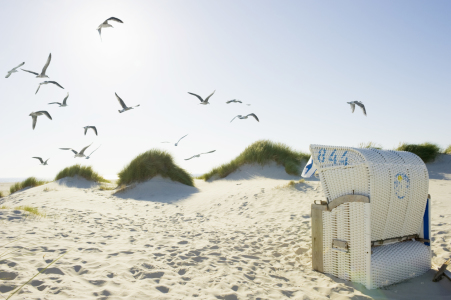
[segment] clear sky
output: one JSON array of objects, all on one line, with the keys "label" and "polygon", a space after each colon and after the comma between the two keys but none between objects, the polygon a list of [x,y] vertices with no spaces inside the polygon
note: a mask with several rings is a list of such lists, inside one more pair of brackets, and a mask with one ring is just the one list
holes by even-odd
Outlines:
[{"label": "clear sky", "polygon": [[[307,152],[309,144],[356,146],[362,142],[372,141],[391,149],[401,142],[418,143],[429,141],[444,147],[450,145],[451,77],[451,1],[245,1],[232,0],[126,1],[37,1],[1,1],[0,6],[0,76],[0,132],[1,136],[0,177],[24,177],[53,178],[62,168],[78,163],[89,165],[106,178],[115,178],[117,173],[138,154],[153,148],[168,150],[179,165],[194,174],[203,173],[234,158],[248,145],[259,139],[267,139],[287,144],[295,149]],[[53,57],[46,74],[66,89],[46,85],[35,95],[38,84],[44,80],[22,71],[4,79],[7,71],[25,61],[24,69],[40,72],[50,52]],[[61,146],[78,150],[92,143],[88,154],[101,144],[90,160],[74,158],[72,152],[59,150]],[[101,22],[113,16],[123,20],[123,24],[111,22],[114,28],[103,29],[101,42],[96,29]],[[53,116],[53,122],[42,116],[38,118],[36,129],[32,130],[30,112],[45,109]],[[368,116],[364,116],[359,108],[352,115],[347,101],[360,100],[366,105]],[[130,106],[140,104],[136,109],[120,114],[115,92]],[[193,92],[204,97],[216,90],[207,106],[199,105],[199,100],[186,92]],[[235,115],[254,113],[261,119],[259,123],[252,119],[230,121]],[[91,124],[98,128],[99,137],[90,132],[84,137],[82,128]],[[62,108],[46,103],[62,101],[69,91],[68,107]],[[50,158],[48,166],[41,166],[32,156]],[[186,161],[192,155],[211,150],[217,152]],[[224,103],[232,99],[239,99],[252,106]],[[176,148],[173,144],[184,134],[189,134]]]}]

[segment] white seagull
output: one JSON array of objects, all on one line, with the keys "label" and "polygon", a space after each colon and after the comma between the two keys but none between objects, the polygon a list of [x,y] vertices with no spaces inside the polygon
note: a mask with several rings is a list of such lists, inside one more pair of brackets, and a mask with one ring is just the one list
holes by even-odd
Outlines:
[{"label": "white seagull", "polygon": [[61,107],[65,107],[69,105],[67,105],[67,100],[69,96],[69,93],[67,93],[67,95],[64,99],[62,103],[58,102],[47,103],[50,104],[58,104],[60,108]]},{"label": "white seagull", "polygon": [[213,93],[211,93],[204,101],[199,95],[189,92],[188,93],[197,97],[201,102],[200,104],[204,105],[211,104],[208,101],[211,96],[216,92],[214,90]]},{"label": "white seagull", "polygon": [[78,152],[75,150],[71,148],[60,148],[58,149],[65,150],[71,150],[74,154],[75,152],[75,154],[74,158],[79,157],[86,157],[86,155],[84,155],[84,151],[91,145],[93,144],[91,142],[91,144],[85,147],[79,152]]},{"label": "white seagull", "polygon": [[47,162],[49,159],[48,159],[44,162],[42,158],[40,157],[33,157],[31,158],[39,159],[41,163],[41,165],[48,165]]},{"label": "white seagull", "polygon": [[246,115],[247,116],[238,115],[231,120],[230,122],[231,122],[236,118],[242,119],[246,119],[250,116],[254,117],[259,123],[259,120],[257,116],[253,113],[250,114]]},{"label": "white seagull", "polygon": [[110,17],[112,18],[109,18],[103,22],[103,23],[99,25],[97,29],[99,33],[100,39],[101,37],[101,32],[102,28],[106,28],[111,27],[113,28],[114,27],[107,22],[110,21],[115,21],[121,23],[123,23],[124,22],[119,19],[114,17]]},{"label": "white seagull", "polygon": [[84,129],[84,134],[85,136],[88,130],[88,129],[92,129],[95,133],[97,137],[98,133],[97,130],[95,126],[87,126],[83,127]]},{"label": "white seagull", "polygon": [[37,75],[36,78],[48,78],[48,77],[45,73],[50,63],[51,59],[51,53],[50,53],[46,63],[43,68],[41,72],[41,74],[39,74],[36,72],[31,71],[22,69],[20,69],[26,72],[33,73],[31,74]]},{"label": "white seagull", "polygon": [[8,74],[4,77],[6,78],[10,77],[11,74],[19,71],[15,70],[25,64],[25,62],[22,62],[21,64],[7,72]]},{"label": "white seagull", "polygon": [[205,154],[212,153],[216,151],[217,150],[213,150],[205,153],[201,153],[193,156],[187,159],[184,160],[189,160],[196,157],[200,157],[200,155]]},{"label": "white seagull", "polygon": [[36,92],[35,93],[36,95],[39,90],[41,86],[41,85],[50,83],[54,84],[63,89],[64,89],[63,87],[56,82],[54,81],[45,81],[41,83],[40,83]]},{"label": "white seagull", "polygon": [[45,115],[51,120],[53,119],[47,111],[36,111],[38,112],[33,112],[28,115],[32,117],[32,127],[34,131],[37,121],[37,117],[41,115]]},{"label": "white seagull", "polygon": [[188,134],[184,136],[179,139],[175,144],[176,147],[180,141],[181,140],[188,135]]},{"label": "white seagull", "polygon": [[120,113],[121,113],[134,108],[135,107],[141,106],[139,104],[135,106],[131,107],[127,107],[123,100],[117,95],[117,94],[116,92],[115,94],[119,102],[123,109],[122,110],[118,110],[119,112]]},{"label": "white seagull", "polygon": [[349,102],[346,102],[351,105],[351,109],[353,114],[355,110],[355,105],[357,105],[362,108],[363,113],[366,117],[367,116],[366,111],[364,104],[360,101],[353,101]]},{"label": "white seagull", "polygon": [[92,151],[90,155],[89,153],[89,155],[85,157],[85,159],[89,159],[92,154],[98,149],[99,149],[101,145],[93,151]]}]

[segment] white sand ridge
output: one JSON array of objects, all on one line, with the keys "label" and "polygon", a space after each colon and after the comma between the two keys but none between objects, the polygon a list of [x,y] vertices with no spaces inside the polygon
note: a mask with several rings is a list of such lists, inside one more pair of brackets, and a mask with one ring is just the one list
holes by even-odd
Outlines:
[{"label": "white sand ridge", "polygon": [[[66,179],[17,193],[0,200],[0,204],[9,206],[28,205],[42,208],[50,216],[39,220],[7,219],[18,214],[10,210],[1,210],[0,246],[17,237],[26,237],[10,245],[31,256],[13,256],[0,264],[0,271],[12,279],[0,281],[0,292],[4,293],[32,277],[36,272],[68,249],[72,249],[45,274],[40,275],[24,289],[22,295],[29,299],[292,299],[367,299],[371,297],[387,299],[424,299],[432,297],[438,299],[448,297],[450,284],[446,279],[438,283],[431,283],[433,271],[414,279],[380,290],[367,291],[364,287],[329,276],[311,270],[310,204],[315,200],[325,199],[318,181],[309,181],[292,188],[276,188],[300,177],[281,178],[278,174],[285,176],[283,168],[273,165],[268,167],[246,166],[227,178],[211,182],[195,181],[196,189],[158,177],[118,196],[112,196],[113,191],[100,191],[99,186],[82,179]],[[433,198],[433,235],[434,263],[438,265],[449,255],[450,228],[448,220],[451,212],[447,200],[451,188],[450,181],[433,179],[431,183],[430,192]]]}]

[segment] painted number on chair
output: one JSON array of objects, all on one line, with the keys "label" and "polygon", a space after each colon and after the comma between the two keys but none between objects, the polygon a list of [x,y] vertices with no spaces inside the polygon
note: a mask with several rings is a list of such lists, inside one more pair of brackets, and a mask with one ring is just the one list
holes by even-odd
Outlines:
[{"label": "painted number on chair", "polygon": [[[328,156],[328,161],[332,163],[334,164],[332,165],[348,165],[348,159],[347,155],[348,151],[345,151],[339,158],[337,155],[337,149],[333,149]],[[318,152],[318,160],[321,164],[325,161],[326,155],[328,151],[324,148],[321,148]]]}]

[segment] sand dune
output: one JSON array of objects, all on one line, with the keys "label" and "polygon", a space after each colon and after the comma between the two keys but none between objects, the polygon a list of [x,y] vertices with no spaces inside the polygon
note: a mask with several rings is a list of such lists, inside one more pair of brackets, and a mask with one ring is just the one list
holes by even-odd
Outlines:
[{"label": "sand dune", "polygon": [[[320,184],[316,179],[298,184],[293,188],[281,187],[298,177],[287,175],[281,167],[272,165],[263,168],[259,166],[245,166],[227,178],[209,182],[195,181],[196,187],[190,187],[159,177],[138,185],[134,189],[115,195],[110,191],[101,191],[98,185],[79,178],[67,178],[38,187],[19,192],[0,200],[0,205],[10,206],[29,205],[41,208],[47,213],[47,218],[35,219],[25,218],[23,212],[10,209],[0,210],[0,246],[18,237],[22,239],[8,245],[8,249],[18,251],[0,263],[0,277],[8,279],[0,281],[0,292],[5,296],[16,286],[25,282],[54,259],[67,251],[69,252],[44,273],[39,275],[14,298],[35,299],[292,299],[449,299],[451,295],[451,282],[445,279],[438,283],[432,283],[433,270],[419,277],[378,290],[367,290],[362,286],[311,270],[310,204],[315,200],[325,199]],[[451,169],[446,167],[450,156],[443,156],[441,161],[429,165],[432,201],[433,264],[440,265],[450,256],[450,220]]]}]

